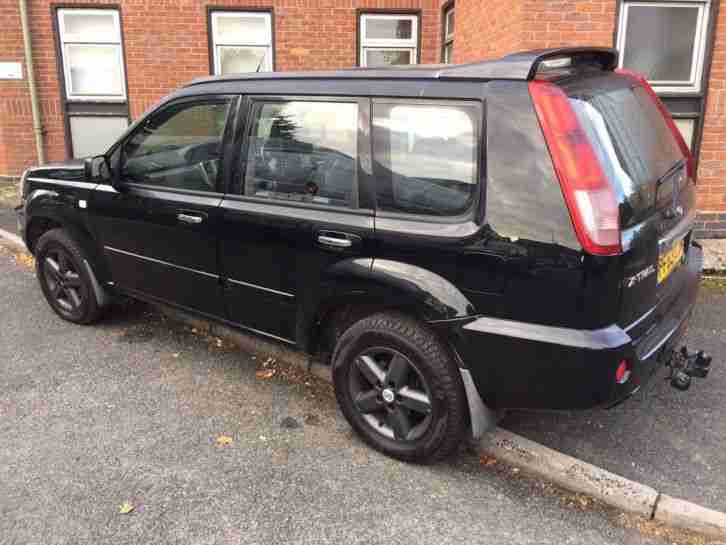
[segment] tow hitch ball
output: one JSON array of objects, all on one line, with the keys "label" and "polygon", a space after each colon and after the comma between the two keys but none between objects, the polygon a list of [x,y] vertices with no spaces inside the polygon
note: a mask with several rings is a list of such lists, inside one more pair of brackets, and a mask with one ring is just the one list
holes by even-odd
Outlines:
[{"label": "tow hitch ball", "polygon": [[690,387],[692,377],[701,378],[706,378],[709,372],[712,358],[702,351],[690,355],[685,345],[679,352],[674,352],[672,357],[668,364],[670,368],[670,374],[668,378],[672,386],[677,389],[684,391]]}]

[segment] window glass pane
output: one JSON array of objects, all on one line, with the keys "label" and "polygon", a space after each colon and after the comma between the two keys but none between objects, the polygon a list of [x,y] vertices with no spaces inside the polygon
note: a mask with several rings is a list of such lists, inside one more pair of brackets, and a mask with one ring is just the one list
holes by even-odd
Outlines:
[{"label": "window glass pane", "polygon": [[693,143],[693,139],[695,127],[695,119],[674,119],[675,124],[679,129],[685,140],[688,146],[692,149]]},{"label": "window glass pane", "polygon": [[411,19],[377,18],[367,17],[365,27],[365,39],[413,39],[413,22]]},{"label": "window glass pane", "polygon": [[358,105],[352,103],[294,102],[259,104],[256,109],[256,121],[249,145],[245,194],[292,201],[343,206],[352,205],[357,161],[357,129]]},{"label": "window glass pane", "polygon": [[267,47],[245,47],[225,46],[218,48],[220,72],[222,74],[265,71],[268,69],[265,57],[267,52]]},{"label": "window glass pane", "polygon": [[95,45],[67,44],[66,49],[66,68],[69,72],[69,95],[124,96],[124,91],[120,59],[120,45]]},{"label": "window glass pane", "polygon": [[206,103],[189,103],[170,106],[142,124],[139,130],[124,145],[122,175],[130,181],[173,188],[206,191],[214,191],[221,160],[222,140],[230,101]]},{"label": "window glass pane", "polygon": [[405,65],[413,64],[413,50],[407,49],[366,49],[365,52],[366,67]]},{"label": "window glass pane", "polygon": [[115,13],[109,11],[105,12],[87,12],[71,10],[63,10],[63,33],[64,41],[102,42],[117,41],[119,40]]},{"label": "window glass pane", "polygon": [[73,156],[77,158],[99,155],[106,152],[111,145],[121,136],[128,126],[128,121],[127,117],[85,116],[71,116],[69,119],[73,151]]},{"label": "window glass pane", "polygon": [[690,82],[699,8],[695,7],[669,6],[629,6],[627,14],[627,27],[624,51],[623,66],[641,72],[651,81],[669,81]]},{"label": "window glass pane", "polygon": [[269,44],[270,34],[268,31],[269,17],[236,15],[218,15],[215,20],[216,30],[215,41],[219,43],[242,44],[256,44],[265,45]]},{"label": "window glass pane", "polygon": [[477,157],[478,136],[476,128],[477,110],[475,106],[464,106],[381,104],[373,104],[373,142],[374,166],[376,175],[378,208],[385,210],[435,215],[454,215],[464,213],[470,206],[476,189]]},{"label": "window glass pane", "polygon": [[662,114],[649,94],[641,87],[631,88],[628,80],[627,87],[610,89],[594,82],[588,87],[576,86],[571,95],[570,103],[595,150],[606,175],[625,204],[621,208],[621,216],[624,226],[633,225],[644,218],[651,210],[654,202],[656,180],[664,175],[679,162],[683,160],[683,156]]}]

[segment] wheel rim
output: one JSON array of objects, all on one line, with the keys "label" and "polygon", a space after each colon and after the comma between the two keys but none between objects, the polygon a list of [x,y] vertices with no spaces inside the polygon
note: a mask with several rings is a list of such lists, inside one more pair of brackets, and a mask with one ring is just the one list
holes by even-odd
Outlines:
[{"label": "wheel rim", "polygon": [[399,352],[389,348],[380,347],[367,350],[355,358],[349,381],[350,394],[355,408],[364,422],[379,434],[396,441],[409,442],[417,440],[427,432],[432,422],[432,407],[430,390],[423,376],[410,359]]},{"label": "wheel rim", "polygon": [[46,253],[42,263],[44,277],[50,298],[61,311],[70,315],[78,313],[82,307],[84,302],[81,277],[68,252],[59,248]]}]

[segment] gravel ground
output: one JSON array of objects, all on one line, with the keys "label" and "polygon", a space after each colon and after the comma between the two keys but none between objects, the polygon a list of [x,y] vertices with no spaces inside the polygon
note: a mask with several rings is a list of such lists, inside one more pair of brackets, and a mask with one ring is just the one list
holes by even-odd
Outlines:
[{"label": "gravel ground", "polygon": [[[0,544],[119,544],[358,543],[391,545],[398,543],[576,544],[706,543],[698,537],[666,533],[661,527],[608,510],[584,497],[572,496],[493,460],[482,460],[466,450],[449,462],[431,466],[410,466],[380,455],[361,444],[338,412],[329,386],[279,365],[264,366],[265,354],[249,355],[165,322],[141,304],[124,305],[95,327],[74,326],[56,317],[45,303],[29,268],[6,251],[0,254],[0,516]],[[679,397],[684,405],[697,403],[702,396]],[[126,501],[132,512],[119,513]]]}]

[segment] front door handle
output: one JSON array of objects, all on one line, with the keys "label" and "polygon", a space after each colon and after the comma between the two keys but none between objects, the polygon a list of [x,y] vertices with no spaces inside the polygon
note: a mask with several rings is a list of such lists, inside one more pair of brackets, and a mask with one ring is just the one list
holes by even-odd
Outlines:
[{"label": "front door handle", "polygon": [[341,238],[325,235],[319,235],[317,240],[321,244],[332,247],[339,248],[350,248],[353,243],[350,239],[345,238]]},{"label": "front door handle", "polygon": [[203,222],[203,217],[191,214],[179,213],[176,218],[181,222],[192,224],[199,224]]}]

